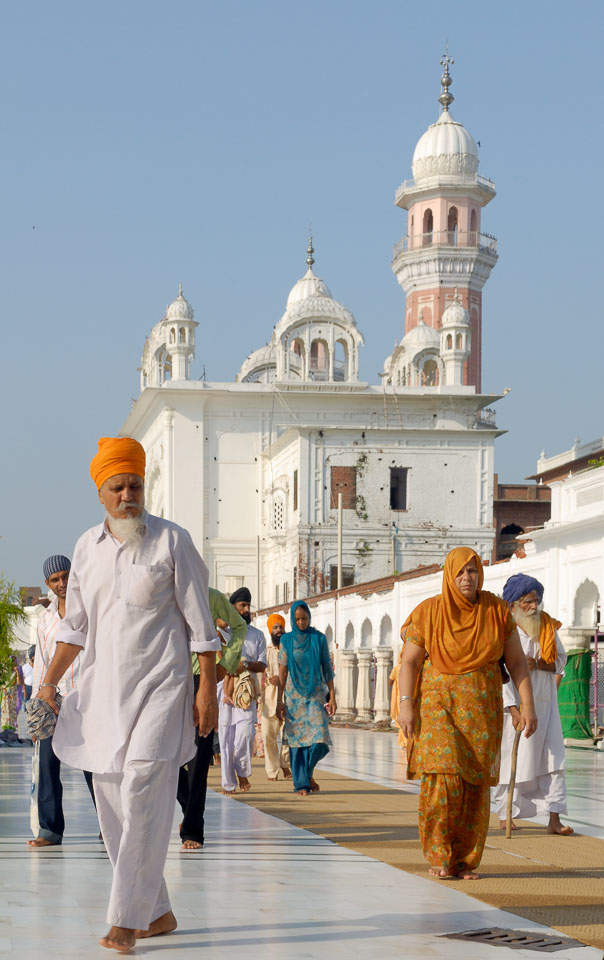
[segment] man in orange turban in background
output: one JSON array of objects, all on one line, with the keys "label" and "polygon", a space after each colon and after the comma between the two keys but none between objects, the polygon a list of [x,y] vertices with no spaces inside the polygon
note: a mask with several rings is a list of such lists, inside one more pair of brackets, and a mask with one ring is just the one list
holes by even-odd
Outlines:
[{"label": "man in orange turban in background", "polygon": [[[277,781],[280,769],[285,779],[291,779],[289,750],[283,729],[283,720],[275,716],[279,690],[279,654],[281,637],[285,631],[285,619],[279,613],[268,616],[267,626],[271,642],[267,644],[267,667],[264,677],[264,685],[261,703],[261,731],[264,743],[265,755],[265,767],[267,778],[271,781]],[[280,751],[277,742],[280,730],[282,734],[282,743]]]},{"label": "man in orange turban in background", "polygon": [[[144,512],[145,451],[138,441],[130,438],[101,438],[89,469],[106,512],[105,521],[82,534],[75,547],[63,619],[56,635],[57,649],[38,694],[59,715],[53,739],[55,754],[68,765],[91,771],[103,837],[114,871],[107,919],[111,928],[100,945],[123,953],[130,952],[137,939],[169,932],[177,927],[162,875],[173,821],[179,767],[195,755],[195,725],[202,738],[216,727],[218,715],[216,695],[216,653],[221,647],[208,606],[208,572],[188,533],[176,524]],[[80,653],[80,684],[62,701],[60,713],[54,697],[57,683]],[[194,699],[190,652],[196,652],[200,669],[199,691]]]},{"label": "man in orange turban in background", "polygon": [[480,558],[472,548],[460,547],[449,552],[444,565],[442,593],[417,605],[403,626],[406,630],[399,681],[400,699],[399,724],[408,741],[408,778],[421,778],[419,810],[420,840],[433,877],[446,878],[479,879],[475,870],[481,859],[489,824],[490,806],[490,786],[498,783],[502,717],[502,678],[498,661],[503,656],[523,702],[518,724],[528,739],[537,727],[529,670],[507,603],[483,589],[483,570]]}]

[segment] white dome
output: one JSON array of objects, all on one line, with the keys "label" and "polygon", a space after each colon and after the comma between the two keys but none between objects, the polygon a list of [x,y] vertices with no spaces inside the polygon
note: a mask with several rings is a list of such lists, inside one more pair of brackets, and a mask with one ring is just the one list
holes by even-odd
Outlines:
[{"label": "white dome", "polygon": [[236,379],[241,382],[247,377],[253,374],[268,368],[276,368],[276,362],[275,349],[273,344],[270,343],[252,352],[246,359],[243,364]]},{"label": "white dome", "polygon": [[462,124],[455,121],[448,110],[444,110],[436,123],[432,124],[422,136],[416,145],[412,162],[413,175],[416,183],[430,177],[441,176],[473,175],[477,173],[479,158],[477,146],[471,135]]},{"label": "white dome", "polygon": [[182,292],[182,288],[180,285],[178,297],[168,306],[166,313],[166,319],[170,321],[187,320],[189,321],[194,319],[194,313],[193,309],[189,303],[184,297]]},{"label": "white dome", "polygon": [[442,316],[442,327],[465,326],[470,326],[470,320],[468,312],[463,306],[457,297],[452,303],[446,308]]},{"label": "white dome", "polygon": [[412,353],[424,348],[431,347],[439,347],[440,343],[440,337],[438,332],[432,327],[427,325],[424,321],[420,320],[416,327],[404,336],[402,343],[408,353]]},{"label": "white dome", "polygon": [[290,292],[287,301],[287,309],[301,301],[312,297],[324,297],[332,299],[332,295],[325,283],[316,276],[310,265],[303,278],[299,279]]}]

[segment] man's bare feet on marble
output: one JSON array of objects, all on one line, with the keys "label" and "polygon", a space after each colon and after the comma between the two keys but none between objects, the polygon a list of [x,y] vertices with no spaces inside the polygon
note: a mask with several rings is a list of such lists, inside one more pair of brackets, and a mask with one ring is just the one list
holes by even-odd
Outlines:
[{"label": "man's bare feet on marble", "polygon": [[177,921],[172,911],[169,911],[152,922],[148,930],[144,931],[138,929],[134,932],[137,939],[142,939],[167,934],[173,931],[177,928]]},{"label": "man's bare feet on marble", "polygon": [[239,784],[239,788],[241,792],[247,792],[251,790],[251,783],[247,777],[243,777],[238,775]]},{"label": "man's bare feet on marble", "polygon": [[226,796],[232,796],[236,794],[236,790],[235,789],[231,790],[222,789],[222,794]]},{"label": "man's bare feet on marble", "polygon": [[290,768],[285,768],[283,769],[284,779],[289,780],[287,779],[292,779],[292,775],[291,770]]},{"label": "man's bare feet on marble", "polygon": [[182,841],[182,850],[199,850],[203,848],[203,843],[191,839],[187,839]]},{"label": "man's bare feet on marble", "polygon": [[310,788],[312,793],[320,792],[320,788],[318,784],[315,779],[311,777],[310,780]]},{"label": "man's bare feet on marble", "polygon": [[113,949],[120,953],[126,954],[130,953],[136,942],[134,929],[113,926],[105,937],[101,938],[99,944],[104,947],[109,949]]},{"label": "man's bare feet on marble", "polygon": [[[507,826],[507,821],[505,820],[501,820],[500,818],[500,829],[505,830],[506,830]],[[521,829],[522,828],[518,827],[512,820],[511,825],[511,830],[513,831]]]},{"label": "man's bare feet on marble", "polygon": [[28,846],[32,848],[40,848],[50,846],[58,846],[62,845],[42,837],[38,837],[27,841]]}]

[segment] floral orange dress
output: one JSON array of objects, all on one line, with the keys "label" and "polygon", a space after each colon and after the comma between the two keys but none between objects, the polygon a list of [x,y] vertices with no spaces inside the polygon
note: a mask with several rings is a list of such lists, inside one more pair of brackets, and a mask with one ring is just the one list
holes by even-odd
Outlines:
[{"label": "floral orange dress", "polygon": [[[408,779],[421,779],[419,814],[419,829],[424,855],[433,866],[441,866],[451,874],[477,867],[481,858],[488,829],[490,808],[490,787],[498,782],[502,718],[501,673],[497,659],[463,675],[438,672],[427,656],[419,678],[417,696],[417,722],[415,736],[408,746]],[[412,623],[407,629],[406,640],[425,649],[425,642]],[[514,628],[511,614],[501,638],[501,647]]]}]

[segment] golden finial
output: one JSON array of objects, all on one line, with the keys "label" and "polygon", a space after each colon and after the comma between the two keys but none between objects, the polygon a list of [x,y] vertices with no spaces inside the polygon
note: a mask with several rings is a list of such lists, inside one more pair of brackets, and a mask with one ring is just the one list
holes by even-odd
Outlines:
[{"label": "golden finial", "polygon": [[449,56],[448,49],[448,40],[446,44],[445,54],[441,57],[440,64],[445,68],[441,80],[441,84],[443,91],[438,99],[442,106],[446,113],[454,99],[453,95],[450,93],[449,88],[453,81],[449,73],[449,64],[454,64],[454,59]]}]

